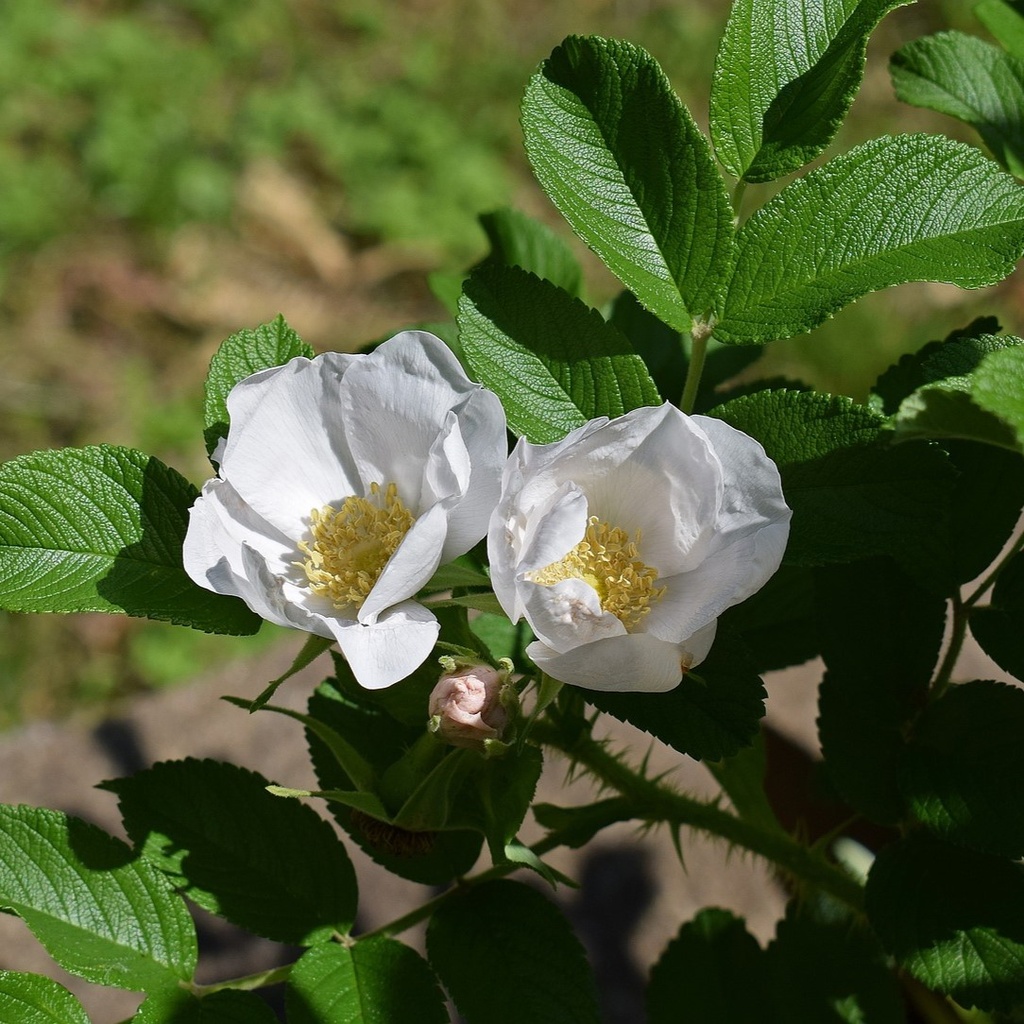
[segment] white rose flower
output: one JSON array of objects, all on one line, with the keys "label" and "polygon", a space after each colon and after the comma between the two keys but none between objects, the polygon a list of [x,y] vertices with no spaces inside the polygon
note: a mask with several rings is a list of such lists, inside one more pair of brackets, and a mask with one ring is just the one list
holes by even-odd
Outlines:
[{"label": "white rose flower", "polygon": [[360,684],[371,689],[389,686],[415,670],[431,652],[440,627],[432,613],[412,599],[440,566],[466,551],[482,538],[499,494],[500,471],[506,457],[505,417],[497,396],[468,380],[454,356],[438,338],[424,332],[404,332],[365,355],[326,353],[312,360],[300,357],[242,380],[229,394],[230,433],[215,455],[220,469],[192,508],[184,549],[184,567],[192,579],[209,590],[237,596],[264,619],[336,640]]},{"label": "white rose flower", "polygon": [[526,649],[535,664],[554,679],[595,690],[665,691],[677,686],[686,670],[703,660],[712,646],[720,613],[756,592],[778,568],[787,542],[791,512],[784,501],[778,470],[757,441],[721,421],[703,416],[689,417],[667,404],[636,409],[614,420],[594,419],[553,444],[535,445],[521,439],[505,466],[501,500],[491,519],[488,538],[492,583],[498,600],[513,622],[525,616],[538,639]]}]

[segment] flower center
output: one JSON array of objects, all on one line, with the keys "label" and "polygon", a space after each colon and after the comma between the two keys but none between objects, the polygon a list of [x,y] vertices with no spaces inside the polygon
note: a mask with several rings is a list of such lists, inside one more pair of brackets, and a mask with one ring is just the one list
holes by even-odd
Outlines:
[{"label": "flower center", "polygon": [[375,585],[383,569],[415,521],[415,517],[398,498],[396,484],[390,483],[383,492],[380,483],[371,483],[368,497],[351,496],[345,499],[337,511],[329,505],[311,511],[310,529],[313,540],[298,545],[306,558],[294,564],[303,569],[313,592],[330,600],[337,609],[359,608]]},{"label": "flower center", "polygon": [[650,606],[662,597],[666,587],[653,587],[659,573],[639,558],[638,547],[642,534],[637,531],[635,540],[630,540],[627,533],[592,516],[589,520],[584,538],[561,560],[529,574],[529,578],[534,582],[549,586],[570,579],[580,579],[590,585],[597,594],[603,610],[616,616],[628,630],[633,629],[650,610]]}]

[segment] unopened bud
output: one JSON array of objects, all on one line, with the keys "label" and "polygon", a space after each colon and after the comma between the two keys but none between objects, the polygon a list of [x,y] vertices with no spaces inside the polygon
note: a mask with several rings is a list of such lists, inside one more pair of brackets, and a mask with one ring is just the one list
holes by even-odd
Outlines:
[{"label": "unopened bud", "polygon": [[432,691],[429,700],[430,728],[451,745],[483,750],[485,740],[499,740],[510,721],[510,714],[507,704],[509,694],[508,671],[481,664],[459,666],[449,658],[442,661],[446,671]]}]

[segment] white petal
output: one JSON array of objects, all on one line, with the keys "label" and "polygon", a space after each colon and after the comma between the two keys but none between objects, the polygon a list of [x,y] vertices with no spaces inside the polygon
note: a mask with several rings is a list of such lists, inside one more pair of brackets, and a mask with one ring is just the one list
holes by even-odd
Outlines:
[{"label": "white petal", "polygon": [[618,618],[602,609],[598,595],[589,584],[579,579],[571,579],[549,586],[535,583],[525,580],[520,583],[520,590],[524,603],[526,617],[539,639],[555,651],[562,653],[603,638],[625,634],[626,629]]},{"label": "white petal", "polygon": [[439,565],[446,532],[447,519],[443,507],[436,506],[417,519],[383,570],[375,585],[359,610],[358,618],[361,623],[371,622],[385,609],[413,597],[433,575]]},{"label": "white petal", "polygon": [[365,688],[378,689],[392,685],[412,673],[430,656],[439,632],[439,626],[432,613],[415,602],[409,601],[391,608],[370,624],[339,620],[334,623],[334,635],[359,684]]},{"label": "white petal", "polygon": [[666,587],[665,595],[653,605],[643,621],[644,630],[665,640],[676,641],[716,618],[728,608],[741,602],[761,588],[778,569],[785,550],[788,534],[788,521],[762,527],[752,534],[736,536],[731,543],[714,552],[695,570],[658,582]]},{"label": "white petal", "polygon": [[227,401],[231,422],[221,465],[221,477],[230,481],[241,497],[255,512],[289,536],[298,539],[305,531],[310,511],[363,491],[345,442],[339,397],[343,378],[358,357],[327,352],[313,360],[299,357],[280,367],[268,369],[243,380],[230,393]]},{"label": "white petal", "polygon": [[560,655],[539,641],[529,644],[527,654],[541,670],[560,681],[588,689],[607,691],[663,692],[674,688],[682,679],[684,667],[689,667],[689,656],[680,646],[661,641],[646,634],[626,634],[583,645]]},{"label": "white petal", "polygon": [[402,501],[419,513],[426,505],[421,494],[426,462],[436,437],[444,430],[449,414],[469,392],[481,389],[468,380],[454,356],[441,340],[427,333],[411,331],[397,335],[351,366],[346,375],[341,398],[346,434],[363,483],[396,483]]},{"label": "white petal", "polygon": [[768,524],[788,524],[792,514],[784,499],[779,471],[758,441],[724,422],[711,417],[697,416],[695,420],[706,433],[721,464],[724,488],[715,530],[718,546],[723,546],[736,534],[749,534]]},{"label": "white petal", "polygon": [[460,431],[468,455],[470,471],[469,481],[460,500],[452,508],[449,515],[448,535],[441,561],[446,562],[466,552],[486,535],[489,517],[499,501],[501,474],[507,455],[507,441],[505,415],[499,399],[490,391],[478,389],[467,395],[458,411]]}]

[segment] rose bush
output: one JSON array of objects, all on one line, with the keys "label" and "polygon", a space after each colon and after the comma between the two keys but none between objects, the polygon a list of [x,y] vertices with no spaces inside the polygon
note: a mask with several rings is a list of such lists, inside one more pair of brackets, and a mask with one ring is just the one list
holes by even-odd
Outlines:
[{"label": "rose bush", "polygon": [[485,535],[488,517],[498,498],[501,467],[506,457],[505,417],[496,395],[469,381],[453,355],[438,338],[423,332],[404,332],[367,355],[325,353],[311,360],[301,357],[243,379],[227,397],[231,429],[214,456],[220,468],[193,507],[184,546],[184,567],[194,581],[215,592],[238,596],[264,619],[336,640],[360,683],[369,688],[386,687],[413,672],[429,655],[439,632],[434,614],[412,599],[441,565],[464,553]]},{"label": "rose bush", "polygon": [[535,445],[521,438],[505,468],[500,502],[491,519],[488,541],[493,590],[512,621],[525,617],[538,638],[526,650],[538,667],[555,679],[590,689],[660,691],[676,686],[687,669],[698,664],[711,649],[719,614],[756,592],[778,568],[787,542],[791,513],[784,500],[778,470],[757,441],[721,421],[703,416],[690,417],[667,405],[638,408],[617,419],[596,418],[553,444]]}]

